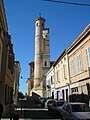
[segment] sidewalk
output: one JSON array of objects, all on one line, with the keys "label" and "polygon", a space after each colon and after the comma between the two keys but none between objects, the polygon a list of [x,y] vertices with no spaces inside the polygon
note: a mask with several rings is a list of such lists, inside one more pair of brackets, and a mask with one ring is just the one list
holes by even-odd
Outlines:
[{"label": "sidewalk", "polygon": [[[32,120],[32,119],[29,118],[20,118],[19,120]],[[9,118],[1,118],[1,120],[10,120]],[[34,119],[33,120],[34,120]]]}]

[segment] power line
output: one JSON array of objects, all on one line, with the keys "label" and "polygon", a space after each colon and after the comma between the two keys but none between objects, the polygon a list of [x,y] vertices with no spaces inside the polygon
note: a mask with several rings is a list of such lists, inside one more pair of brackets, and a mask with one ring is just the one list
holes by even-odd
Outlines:
[{"label": "power line", "polygon": [[82,6],[88,6],[89,8],[90,4],[82,3],[70,2],[66,2],[55,0],[44,0],[42,1],[52,2],[65,4],[69,4]]}]

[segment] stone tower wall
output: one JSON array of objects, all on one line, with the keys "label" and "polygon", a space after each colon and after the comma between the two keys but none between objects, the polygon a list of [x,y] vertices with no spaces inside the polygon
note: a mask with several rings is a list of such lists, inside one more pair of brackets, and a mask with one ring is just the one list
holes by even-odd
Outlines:
[{"label": "stone tower wall", "polygon": [[34,71],[34,88],[37,88],[40,84],[40,83],[42,80],[42,30],[44,29],[44,25],[45,19],[40,17],[36,19],[35,22],[35,59],[34,64],[35,62]]}]

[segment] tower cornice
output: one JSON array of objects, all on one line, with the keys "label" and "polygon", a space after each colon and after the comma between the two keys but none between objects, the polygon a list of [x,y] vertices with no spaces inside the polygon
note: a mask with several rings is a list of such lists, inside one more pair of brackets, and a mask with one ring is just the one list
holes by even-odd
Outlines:
[{"label": "tower cornice", "polygon": [[39,17],[35,19],[35,22],[39,20],[43,20],[45,22],[47,20],[43,19],[45,18]]}]

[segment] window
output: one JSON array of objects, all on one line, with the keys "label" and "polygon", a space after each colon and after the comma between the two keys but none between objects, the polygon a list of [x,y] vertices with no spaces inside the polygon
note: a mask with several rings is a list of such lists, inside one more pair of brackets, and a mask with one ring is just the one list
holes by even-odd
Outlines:
[{"label": "window", "polygon": [[90,48],[89,46],[86,50],[86,58],[87,68],[90,67]]},{"label": "window", "polygon": [[46,60],[44,65],[47,66],[47,62]]},{"label": "window", "polygon": [[72,94],[78,93],[78,87],[74,87],[76,88],[72,88]]},{"label": "window", "polygon": [[85,112],[86,111],[85,108],[85,104],[75,104],[77,105],[72,105],[72,112]]},{"label": "window", "polygon": [[9,49],[8,60],[8,68],[11,69],[11,58],[10,51]]},{"label": "window", "polygon": [[74,60],[71,60],[71,64],[70,62],[71,66],[71,74],[73,77],[75,73],[74,72]]},{"label": "window", "polygon": [[78,73],[81,73],[82,71],[82,64],[81,57],[80,53],[77,57],[78,70]]},{"label": "window", "polygon": [[64,77],[66,80],[67,76],[67,70],[66,65],[63,65],[64,73]]},{"label": "window", "polygon": [[51,84],[53,84],[53,76],[51,76]]},{"label": "window", "polygon": [[35,25],[38,26],[38,23]]},{"label": "window", "polygon": [[64,90],[62,90],[62,91],[63,101],[64,99]]},{"label": "window", "polygon": [[44,26],[43,22],[42,25],[43,26]]},{"label": "window", "polygon": [[63,109],[67,111],[67,104],[64,104]]},{"label": "window", "polygon": [[66,57],[65,56],[64,61],[66,61]]},{"label": "window", "polygon": [[48,88],[52,87],[50,85],[50,79],[46,82],[47,88]]},{"label": "window", "polygon": [[61,70],[61,77],[60,75],[62,82],[64,79],[64,75],[63,72],[64,74],[63,70],[64,70],[62,65]]},{"label": "window", "polygon": [[57,70],[57,81],[61,80],[60,79],[60,70]]},{"label": "window", "polygon": [[67,108],[67,112],[71,112],[70,105],[68,103]]}]

